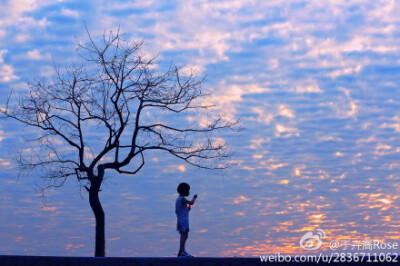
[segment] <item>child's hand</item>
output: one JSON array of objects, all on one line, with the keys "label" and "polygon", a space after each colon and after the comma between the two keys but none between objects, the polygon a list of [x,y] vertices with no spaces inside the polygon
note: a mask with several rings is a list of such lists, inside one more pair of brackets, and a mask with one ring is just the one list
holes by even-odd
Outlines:
[{"label": "child's hand", "polygon": [[196,193],[193,197],[195,199],[198,197]]}]

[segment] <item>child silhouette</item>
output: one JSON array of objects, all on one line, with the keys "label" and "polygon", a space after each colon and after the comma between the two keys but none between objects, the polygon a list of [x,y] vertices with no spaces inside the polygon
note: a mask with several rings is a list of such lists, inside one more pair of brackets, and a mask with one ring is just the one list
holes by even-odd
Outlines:
[{"label": "child silhouette", "polygon": [[194,195],[191,201],[185,198],[185,197],[190,195],[190,188],[189,184],[183,182],[179,184],[177,188],[177,192],[179,193],[179,197],[177,198],[175,208],[175,212],[177,216],[177,231],[181,234],[180,241],[180,247],[178,253],[178,257],[193,257],[185,251],[185,244],[188,237],[189,227],[189,216],[190,206],[194,204],[197,197],[197,194]]}]

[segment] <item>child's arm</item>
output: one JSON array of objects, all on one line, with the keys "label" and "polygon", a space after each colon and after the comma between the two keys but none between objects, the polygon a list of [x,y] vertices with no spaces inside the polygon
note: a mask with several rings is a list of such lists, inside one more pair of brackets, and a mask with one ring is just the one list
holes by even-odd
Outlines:
[{"label": "child's arm", "polygon": [[183,202],[189,204],[189,205],[193,205],[194,204],[197,197],[197,194],[195,194],[192,199],[191,201],[190,201],[185,198],[183,198]]}]

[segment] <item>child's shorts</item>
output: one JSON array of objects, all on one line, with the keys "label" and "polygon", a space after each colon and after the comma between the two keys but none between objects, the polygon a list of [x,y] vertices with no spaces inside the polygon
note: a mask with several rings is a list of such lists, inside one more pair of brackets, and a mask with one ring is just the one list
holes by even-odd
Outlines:
[{"label": "child's shorts", "polygon": [[181,234],[187,232],[189,232],[189,224],[188,220],[184,221],[186,220],[179,221],[178,219],[177,224],[177,231]]}]

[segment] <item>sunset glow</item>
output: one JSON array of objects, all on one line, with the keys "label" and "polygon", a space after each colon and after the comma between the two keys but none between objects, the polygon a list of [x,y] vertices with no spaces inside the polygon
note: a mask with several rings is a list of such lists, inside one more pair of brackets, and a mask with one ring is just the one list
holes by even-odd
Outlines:
[{"label": "sunset glow", "polygon": [[[196,168],[163,152],[145,153],[146,164],[136,176],[107,172],[100,196],[106,216],[106,254],[111,257],[128,256],[176,256],[179,245],[174,206],[177,197],[176,188],[180,182],[188,182],[191,187],[190,193],[200,195],[190,212],[190,231],[187,248],[195,256],[213,257],[236,256],[256,256],[278,252],[289,255],[314,253],[301,247],[299,241],[305,233],[320,228],[326,233],[321,250],[328,253],[331,240],[362,241],[366,240],[397,241],[400,230],[400,77],[400,3],[390,0],[264,1],[260,0],[126,1],[49,1],[7,0],[0,3],[0,108],[4,108],[7,97],[12,90],[18,93],[27,91],[27,83],[41,79],[50,81],[54,71],[53,58],[58,67],[83,62],[75,52],[76,40],[87,41],[83,20],[93,36],[101,37],[104,31],[120,29],[126,40],[144,40],[144,56],[157,56],[156,68],[165,69],[172,62],[207,78],[203,86],[213,90],[213,95],[203,99],[205,104],[213,106],[207,115],[194,113],[179,117],[183,122],[207,125],[220,113],[229,121],[240,120],[239,132],[222,132],[212,137],[214,144],[228,144],[234,155],[229,160],[234,166],[225,171],[209,171]],[[27,139],[35,138],[37,133],[11,120],[0,120],[0,255],[18,255],[93,256],[95,219],[88,203],[88,193],[74,178],[69,179],[63,187],[40,194],[39,188],[47,185],[36,172],[27,171],[19,176],[14,158],[19,150],[29,155],[41,152],[28,144]],[[54,146],[67,151],[66,143],[54,140]],[[144,119],[159,119],[151,112],[143,114]],[[95,144],[101,137],[94,131],[91,140]],[[87,153],[87,160],[93,159],[95,150]]]}]

